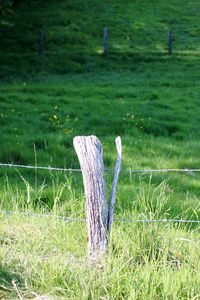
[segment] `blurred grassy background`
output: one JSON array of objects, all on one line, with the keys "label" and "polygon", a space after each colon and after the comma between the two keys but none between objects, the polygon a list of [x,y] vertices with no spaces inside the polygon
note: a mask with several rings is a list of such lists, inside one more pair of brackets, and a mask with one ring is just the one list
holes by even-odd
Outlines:
[{"label": "blurred grassy background", "polygon": [[[122,169],[200,168],[199,156],[200,150],[199,136],[200,104],[199,96],[200,86],[200,72],[199,21],[200,5],[198,1],[167,1],[162,0],[108,1],[53,1],[26,0],[20,1],[0,18],[0,159],[0,163],[28,164],[42,166],[80,168],[72,143],[74,136],[96,134],[103,144],[105,168],[113,168],[116,157],[114,139],[118,134],[122,137],[123,149],[123,160]],[[100,276],[80,259],[85,252],[86,232],[85,226],[59,223],[55,220],[31,221],[23,217],[1,216],[1,251],[0,284],[9,285],[14,275],[25,298],[27,291],[57,294],[69,299],[199,299],[199,227],[194,225],[156,224],[114,224],[107,264],[101,271]],[[138,218],[178,218],[199,219],[200,178],[197,172],[183,173],[130,174],[121,172],[118,186],[116,216]],[[42,213],[51,212],[57,214],[83,217],[85,213],[85,204],[81,174],[1,168],[0,173],[0,209]],[[103,55],[102,34],[104,26],[108,26],[108,55]],[[39,55],[39,35],[43,30],[45,38],[44,56]],[[170,29],[173,34],[173,54],[168,56],[167,39]],[[109,197],[113,175],[106,172],[107,192]]]}]

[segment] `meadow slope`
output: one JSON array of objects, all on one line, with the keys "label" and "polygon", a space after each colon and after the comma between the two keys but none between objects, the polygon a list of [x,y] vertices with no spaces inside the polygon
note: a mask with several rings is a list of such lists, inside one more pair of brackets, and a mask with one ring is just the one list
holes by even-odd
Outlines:
[{"label": "meadow slope", "polygon": [[[199,22],[200,4],[196,1],[136,1],[83,1],[20,1],[0,21],[0,127],[0,163],[5,163],[74,168],[80,168],[72,143],[74,136],[96,134],[103,144],[105,167],[114,168],[116,156],[114,140],[117,135],[121,135],[123,146],[123,160],[122,169],[152,169],[177,168],[200,169],[199,155],[200,151],[199,133],[200,111],[200,73]],[[153,224],[114,222],[109,250],[105,264],[95,267],[90,265],[85,257],[87,240],[85,224],[81,222],[72,223],[59,221],[55,216],[48,218],[28,218],[21,215],[5,215],[0,213],[0,299],[14,299],[19,296],[11,281],[16,278],[18,291],[24,299],[46,294],[51,299],[118,299],[200,299],[199,280],[200,257],[198,224],[157,223]],[[200,173],[122,173],[117,192],[116,216],[137,219],[200,219]],[[81,174],[4,168],[0,166],[0,210],[40,213],[78,217],[85,217],[85,205]],[[109,30],[109,54],[104,56],[102,48],[102,30],[106,25]],[[38,53],[38,41],[41,30],[45,36],[45,50],[42,56]],[[173,54],[169,57],[167,49],[167,37],[170,30],[173,34]],[[106,178],[108,196],[111,186],[113,173],[107,173]]]}]

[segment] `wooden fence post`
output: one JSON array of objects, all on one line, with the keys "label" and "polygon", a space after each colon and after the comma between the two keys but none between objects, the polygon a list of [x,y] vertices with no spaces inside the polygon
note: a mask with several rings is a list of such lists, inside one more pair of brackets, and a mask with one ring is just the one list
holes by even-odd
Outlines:
[{"label": "wooden fence post", "polygon": [[108,29],[106,26],[103,30],[103,50],[105,55],[109,54],[108,53]]},{"label": "wooden fence post", "polygon": [[88,254],[95,260],[103,253],[105,253],[107,249],[107,234],[106,230],[107,222],[107,215],[106,190],[104,176],[104,167],[102,153],[102,147],[100,141],[94,136],[76,136],[73,142],[80,164],[83,176],[84,187],[86,198],[86,215],[88,230]]},{"label": "wooden fence post", "polygon": [[173,32],[169,31],[168,36],[168,54],[171,55],[172,55],[172,33]]},{"label": "wooden fence post", "polygon": [[121,140],[119,136],[116,140],[116,143],[118,152],[118,156],[115,170],[115,174],[113,182],[111,197],[110,209],[108,211],[106,199],[106,187],[104,177],[104,169],[102,145],[96,136],[76,136],[73,141],[74,147],[78,157],[82,171],[84,187],[86,199],[86,216],[88,231],[88,255],[94,260],[99,259],[102,255],[106,253],[108,245],[108,238],[111,228],[113,217],[117,183],[121,164]]},{"label": "wooden fence post", "polygon": [[43,58],[45,49],[45,41],[44,32],[42,29],[39,34],[39,54],[41,58]]},{"label": "wooden fence post", "polygon": [[111,194],[110,199],[110,204],[108,214],[108,219],[107,226],[108,234],[110,234],[111,230],[112,223],[113,221],[114,209],[116,198],[116,192],[119,175],[121,167],[122,155],[122,149],[121,138],[119,137],[117,137],[115,141],[116,145],[117,153],[118,154],[115,168],[115,172],[113,181],[112,186]]}]

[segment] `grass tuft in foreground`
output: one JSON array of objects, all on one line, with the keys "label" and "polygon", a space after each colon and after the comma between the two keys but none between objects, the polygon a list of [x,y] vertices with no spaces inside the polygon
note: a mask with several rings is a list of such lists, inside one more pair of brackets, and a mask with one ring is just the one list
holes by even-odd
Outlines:
[{"label": "grass tuft in foreground", "polygon": [[[169,223],[165,224],[157,223],[127,223],[119,221],[114,221],[108,253],[104,260],[96,265],[90,263],[86,256],[87,250],[87,232],[85,222],[77,221],[59,221],[56,216],[48,217],[30,217],[19,215],[0,215],[1,224],[0,231],[1,240],[0,257],[1,261],[0,274],[0,284],[9,290],[1,292],[6,299],[16,297],[16,291],[12,285],[12,280],[15,279],[19,290],[23,297],[34,297],[35,293],[39,295],[48,295],[60,299],[199,299],[199,264],[200,260],[199,253],[199,237],[200,227],[188,224]],[[166,209],[169,199],[165,195],[166,183],[164,182],[152,191],[145,190],[141,191],[140,199],[141,207],[132,212],[132,218],[136,219],[159,218],[169,215]],[[58,205],[56,212],[62,212],[62,207]],[[73,198],[69,198],[69,203],[73,204]],[[34,208],[28,206],[27,212]],[[118,206],[118,216],[120,217],[120,210]],[[139,209],[140,213],[135,212]],[[12,208],[17,210],[16,206]]]}]

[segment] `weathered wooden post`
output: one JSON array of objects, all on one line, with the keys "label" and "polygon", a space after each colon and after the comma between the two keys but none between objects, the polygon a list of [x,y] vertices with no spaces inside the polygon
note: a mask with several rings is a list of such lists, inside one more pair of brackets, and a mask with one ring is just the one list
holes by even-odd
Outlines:
[{"label": "weathered wooden post", "polygon": [[44,32],[42,29],[39,34],[39,54],[41,58],[43,58],[45,49],[45,41]]},{"label": "weathered wooden post", "polygon": [[106,26],[103,30],[103,50],[105,55],[109,54],[108,53],[108,29]]},{"label": "weathered wooden post", "polygon": [[[119,159],[119,151],[121,154],[121,150],[118,151],[118,156],[112,190],[110,208],[108,212],[106,197],[106,188],[104,176],[104,169],[102,145],[96,136],[78,136],[74,138],[73,144],[79,160],[83,176],[83,180],[86,199],[86,215],[88,231],[88,255],[94,260],[99,259],[102,255],[106,253],[108,245],[108,239],[111,228],[113,217],[117,183],[119,173],[121,164],[121,155]],[[121,140],[119,136],[116,140],[117,149],[121,148]]]},{"label": "weathered wooden post", "polygon": [[172,33],[173,32],[169,31],[168,36],[168,54],[171,55],[172,55]]},{"label": "weathered wooden post", "polygon": [[122,149],[121,138],[119,137],[117,137],[115,141],[116,145],[117,153],[118,154],[115,168],[115,172],[113,181],[112,186],[111,194],[110,199],[110,205],[108,213],[108,219],[107,226],[108,234],[110,234],[112,223],[113,221],[114,209],[116,198],[116,192],[119,175],[121,167],[122,155]]},{"label": "weathered wooden post", "polygon": [[78,156],[83,176],[84,187],[85,191],[86,199],[86,214],[88,230],[88,248],[89,254],[92,258],[96,260],[99,256],[107,250],[107,234],[106,230],[107,222],[107,215],[108,213],[106,199],[106,190],[104,176],[104,167],[102,153],[102,147],[100,141],[94,136],[78,136],[74,138],[74,147]]}]

